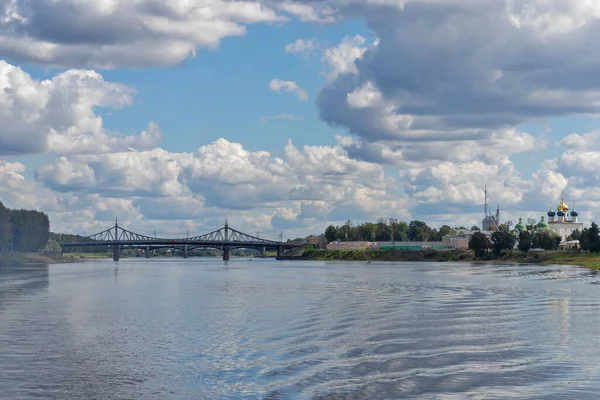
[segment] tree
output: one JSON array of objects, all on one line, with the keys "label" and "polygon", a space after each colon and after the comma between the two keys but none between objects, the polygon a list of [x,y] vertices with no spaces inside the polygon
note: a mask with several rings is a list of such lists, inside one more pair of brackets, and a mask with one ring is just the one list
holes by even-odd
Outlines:
[{"label": "tree", "polygon": [[416,220],[410,222],[409,227],[409,239],[412,241],[417,241],[424,242],[430,239],[431,228],[428,227],[426,223],[421,221]]},{"label": "tree", "polygon": [[0,251],[7,251],[10,247],[10,240],[11,240],[10,236],[11,232],[10,223],[10,212],[0,201]]},{"label": "tree", "polygon": [[376,240],[376,231],[377,227],[375,224],[371,223],[365,223],[358,226],[359,235],[361,239],[362,240],[369,241],[371,242]]},{"label": "tree", "polygon": [[582,231],[581,233],[579,230],[576,230],[566,239],[570,241],[573,240],[581,240]]},{"label": "tree", "polygon": [[478,231],[482,230],[476,225],[473,225],[470,229],[472,231]]},{"label": "tree", "polygon": [[580,242],[581,248],[588,251],[593,252],[600,252],[600,242],[599,229],[598,225],[593,221],[589,229],[584,229],[581,235]]},{"label": "tree", "polygon": [[333,242],[336,240],[336,228],[332,225],[331,225],[327,227],[325,231],[325,237],[328,243]]},{"label": "tree", "polygon": [[480,232],[476,232],[469,238],[469,249],[473,250],[476,256],[480,258],[484,257],[487,253],[490,246],[490,242],[486,235]]},{"label": "tree", "polygon": [[499,231],[505,233],[510,233],[510,229],[509,229],[508,225],[504,224],[501,224],[498,228]]},{"label": "tree", "polygon": [[379,219],[377,224],[376,227],[376,240],[378,241],[382,241],[386,242],[391,240],[391,234],[389,229],[387,225],[383,219]]},{"label": "tree", "polygon": [[442,238],[443,237],[452,233],[452,229],[451,227],[447,225],[443,225],[439,230],[439,234]]},{"label": "tree", "polygon": [[496,256],[499,256],[503,250],[511,250],[514,248],[516,240],[511,234],[502,230],[497,231],[492,234],[492,245],[493,251]]},{"label": "tree", "polygon": [[61,251],[61,247],[59,243],[57,241],[50,239],[47,244],[45,248],[46,250],[55,252],[59,252]]},{"label": "tree", "polygon": [[553,250],[557,249],[560,242],[560,237],[552,233],[546,231],[538,232],[533,235],[531,247],[536,248],[540,248],[546,250]]},{"label": "tree", "polygon": [[407,223],[402,221],[401,221],[394,224],[394,237],[396,241],[409,241],[408,237],[409,227]]},{"label": "tree", "polygon": [[531,249],[532,243],[532,236],[530,232],[526,231],[521,231],[519,235],[518,244],[518,249],[521,251],[527,252]]}]

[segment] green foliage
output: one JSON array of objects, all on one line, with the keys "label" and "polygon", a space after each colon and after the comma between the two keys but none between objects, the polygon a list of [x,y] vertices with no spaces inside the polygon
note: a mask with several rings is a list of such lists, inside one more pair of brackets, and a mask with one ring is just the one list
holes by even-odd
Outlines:
[{"label": "green foliage", "polygon": [[0,251],[8,251],[12,250],[22,252],[28,252],[43,249],[47,244],[49,237],[49,220],[47,215],[41,212],[32,210],[8,210],[0,201]]},{"label": "green foliage", "polygon": [[508,231],[503,230],[501,226],[499,231],[493,233],[491,238],[492,242],[492,248],[495,256],[499,256],[503,250],[511,250],[514,248],[516,240]]},{"label": "green foliage", "polygon": [[[57,233],[49,232],[49,242],[53,241],[59,244],[66,243],[71,243],[88,241],[89,239],[80,235]],[[109,253],[109,246],[96,247],[98,246],[83,246],[75,249],[65,249],[65,253],[69,253],[72,252],[77,254],[100,253]]]},{"label": "green foliage", "polygon": [[530,232],[526,231],[521,231],[519,235],[518,244],[518,248],[520,251],[527,252],[531,249],[532,245],[532,236]]},{"label": "green foliage", "polygon": [[11,237],[10,218],[10,210],[4,207],[4,206],[0,201],[0,251],[5,251],[10,248]]},{"label": "green foliage", "polygon": [[381,221],[379,221],[376,226],[376,232],[375,240],[378,241],[390,241],[391,239],[391,233],[389,228],[388,227],[385,222]]},{"label": "green foliage", "polygon": [[581,240],[582,232],[578,231],[580,230],[576,230],[568,237],[567,238],[568,241],[575,240]]},{"label": "green foliage", "polygon": [[439,231],[428,226],[425,222],[419,221],[413,221],[409,224],[404,221],[391,223],[381,219],[376,223],[371,223],[367,222],[356,226],[352,226],[349,220],[345,225],[337,226],[329,225],[325,231],[325,238],[328,242],[339,241],[368,241],[370,242],[381,241],[385,242],[394,240],[395,241],[440,241],[443,236],[453,231],[449,226],[442,226]]},{"label": "green foliage", "polygon": [[439,251],[430,249],[414,251],[410,250],[337,250],[308,249],[302,254],[302,259],[313,260],[365,261],[369,260],[378,261],[428,261],[437,262],[460,261],[469,261],[473,260],[474,254],[471,250],[466,250]]},{"label": "green foliage", "polygon": [[428,241],[431,237],[432,229],[424,222],[415,220],[410,222],[408,236],[411,241]]},{"label": "green foliage", "polygon": [[598,225],[594,222],[592,222],[591,227],[583,229],[580,238],[580,245],[582,249],[595,253],[600,252],[600,242],[599,229]]},{"label": "green foliage", "polygon": [[500,232],[508,234],[510,231],[509,227],[506,224],[502,224],[498,227]]},{"label": "green foliage", "polygon": [[336,228],[332,225],[331,225],[327,227],[325,231],[325,237],[327,241],[328,242],[332,242],[336,240]]},{"label": "green foliage", "polygon": [[531,247],[534,248],[540,248],[546,250],[556,250],[560,242],[560,237],[553,233],[546,231],[541,231],[543,232],[538,232],[533,235]]},{"label": "green foliage", "polygon": [[491,244],[488,238],[483,233],[479,232],[475,232],[469,240],[469,249],[473,250],[476,256],[482,259],[486,255],[489,248],[490,248]]},{"label": "green foliage", "polygon": [[51,239],[49,239],[45,248],[45,250],[46,250],[54,252],[61,252],[61,248],[60,244],[56,241]]},{"label": "green foliage", "polygon": [[447,225],[443,225],[439,230],[439,233],[440,237],[443,237],[452,233],[452,231],[453,231],[451,227]]},{"label": "green foliage", "polygon": [[472,231],[478,231],[482,230],[476,225],[473,225],[470,229]]}]

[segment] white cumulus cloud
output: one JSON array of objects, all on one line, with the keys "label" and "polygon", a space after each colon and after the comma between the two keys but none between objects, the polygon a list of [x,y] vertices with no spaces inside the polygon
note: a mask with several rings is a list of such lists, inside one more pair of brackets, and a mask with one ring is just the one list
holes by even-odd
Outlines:
[{"label": "white cumulus cloud", "polygon": [[[102,0],[89,1],[67,0],[41,1],[12,0],[0,2],[0,16],[4,16],[0,33],[0,54],[15,60],[56,66],[106,68],[129,67],[143,67],[157,65],[175,65],[196,54],[197,48],[216,48],[225,37],[244,36],[247,24],[279,22],[287,20],[259,1],[199,0],[146,0],[124,1]],[[297,10],[304,15],[302,9]]]},{"label": "white cumulus cloud", "polygon": [[280,91],[289,92],[295,94],[299,101],[304,101],[308,100],[308,95],[306,91],[299,86],[296,82],[292,81],[286,81],[278,79],[273,79],[269,84],[270,89],[275,92],[282,92]]},{"label": "white cumulus cloud", "polygon": [[158,125],[151,123],[148,129],[137,135],[126,136],[111,134],[104,128],[102,118],[95,112],[96,108],[120,109],[131,104],[134,90],[122,84],[105,81],[101,75],[94,71],[86,70],[68,70],[44,81],[35,80],[20,68],[0,60],[0,123],[2,130],[0,137],[0,155],[52,152],[63,154],[76,153],[98,153],[123,150],[128,148],[145,149],[155,147],[162,137]]}]

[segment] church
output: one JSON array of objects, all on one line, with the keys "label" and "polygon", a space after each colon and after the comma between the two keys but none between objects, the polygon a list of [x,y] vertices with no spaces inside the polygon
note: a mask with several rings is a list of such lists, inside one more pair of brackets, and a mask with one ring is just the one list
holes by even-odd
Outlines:
[{"label": "church", "polygon": [[[568,237],[577,229],[580,233],[583,229],[583,223],[578,221],[578,213],[575,208],[569,213],[569,207],[564,201],[564,191],[560,203],[557,207],[557,212],[553,211],[552,204],[547,214],[548,220],[546,223],[544,215],[534,229],[536,231],[542,231],[546,230],[553,231],[561,237],[561,242],[566,242]],[[527,229],[520,218],[518,223],[514,229],[516,232]]]}]

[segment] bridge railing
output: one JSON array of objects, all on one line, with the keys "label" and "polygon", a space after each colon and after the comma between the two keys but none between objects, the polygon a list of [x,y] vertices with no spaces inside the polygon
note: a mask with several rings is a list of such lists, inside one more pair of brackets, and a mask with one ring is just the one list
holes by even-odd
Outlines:
[{"label": "bridge railing", "polygon": [[290,243],[285,243],[261,238],[241,232],[228,226],[221,228],[203,235],[181,238],[167,238],[153,237],[137,233],[123,228],[116,223],[115,226],[95,234],[86,237],[81,240],[74,243],[65,243],[65,245],[72,246],[79,244],[83,245],[86,243],[114,243],[118,242],[125,243],[166,244],[170,243],[174,244],[205,243],[230,243],[238,245],[246,244],[257,246],[271,246],[290,245]]}]

